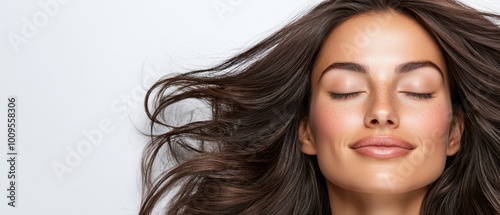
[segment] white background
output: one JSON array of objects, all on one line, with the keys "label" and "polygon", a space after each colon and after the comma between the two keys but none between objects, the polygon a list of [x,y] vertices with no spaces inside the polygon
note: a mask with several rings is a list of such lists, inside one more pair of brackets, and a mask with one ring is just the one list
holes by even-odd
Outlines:
[{"label": "white background", "polygon": [[[20,0],[14,1],[0,0],[0,214],[137,214],[140,201],[140,171],[139,167],[141,152],[147,140],[136,130],[145,128],[146,121],[142,106],[145,90],[163,74],[210,66],[253,44],[275,30],[301,12],[320,2],[320,0],[289,0],[285,1],[247,0],[78,0]],[[7,178],[9,165],[7,161],[7,100],[8,96],[18,96],[17,123],[18,133],[16,169],[17,184],[15,208],[8,206]],[[500,0],[463,0],[467,4],[486,10],[500,12]],[[44,8],[47,3],[53,3],[48,10]]]}]

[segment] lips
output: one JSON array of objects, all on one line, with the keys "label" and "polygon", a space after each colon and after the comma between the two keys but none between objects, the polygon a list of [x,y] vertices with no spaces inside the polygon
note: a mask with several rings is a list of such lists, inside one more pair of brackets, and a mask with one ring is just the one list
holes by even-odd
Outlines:
[{"label": "lips", "polygon": [[377,137],[371,136],[361,139],[348,147],[352,149],[361,155],[381,159],[386,159],[398,157],[405,155],[415,148],[412,144],[400,139],[392,137]]}]

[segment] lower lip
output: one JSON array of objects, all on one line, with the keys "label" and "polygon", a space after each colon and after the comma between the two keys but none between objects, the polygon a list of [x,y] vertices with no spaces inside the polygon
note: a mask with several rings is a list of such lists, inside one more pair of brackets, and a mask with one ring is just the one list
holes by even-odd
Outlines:
[{"label": "lower lip", "polygon": [[363,147],[354,149],[356,152],[362,155],[381,159],[386,159],[398,157],[408,154],[411,150],[412,149],[407,149],[399,147],[392,147],[372,146],[365,146],[367,147]]}]

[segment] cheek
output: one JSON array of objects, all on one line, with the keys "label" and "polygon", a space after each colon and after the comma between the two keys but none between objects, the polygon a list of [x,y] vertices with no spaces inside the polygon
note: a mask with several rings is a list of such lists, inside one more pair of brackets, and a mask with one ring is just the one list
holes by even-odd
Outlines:
[{"label": "cheek", "polygon": [[448,141],[449,141],[449,133],[451,117],[451,111],[448,105],[443,104],[432,107],[426,108],[425,111],[419,111],[419,113],[410,114],[406,117],[407,125],[413,125],[413,127],[411,135],[415,137],[416,141],[420,143],[419,150],[412,155],[408,161],[407,165],[407,169],[415,175],[421,175],[420,181],[425,182],[431,182],[438,178],[442,173],[446,162]]},{"label": "cheek", "polygon": [[429,144],[436,145],[436,144],[442,146],[438,148],[446,148],[443,146],[446,146],[448,141],[451,118],[451,108],[446,103],[439,105],[434,105],[430,107],[423,109],[417,109],[412,113],[408,113],[405,117],[401,119],[403,125],[412,131],[412,136],[418,138],[419,142],[429,145]]},{"label": "cheek", "polygon": [[364,127],[363,122],[362,106],[344,105],[334,105],[329,99],[324,98],[323,100],[312,103],[310,115],[311,119],[310,123],[317,151],[318,164],[322,173],[329,181],[334,182],[348,181],[351,176],[356,175],[356,173],[352,172],[356,168],[352,168],[352,152],[349,152],[348,144],[354,140],[359,132]]},{"label": "cheek", "polygon": [[359,111],[353,109],[352,106],[339,106],[333,105],[325,99],[322,101],[314,102],[311,108],[311,119],[312,131],[318,147],[325,147],[324,144],[330,145],[337,144],[344,141],[346,137],[350,136],[349,134],[353,132],[355,127],[359,125],[360,115]]}]

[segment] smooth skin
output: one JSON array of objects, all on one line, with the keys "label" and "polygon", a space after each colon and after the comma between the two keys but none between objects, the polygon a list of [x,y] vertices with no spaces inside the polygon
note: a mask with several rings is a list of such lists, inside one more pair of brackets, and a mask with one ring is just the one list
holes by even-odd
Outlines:
[{"label": "smooth skin", "polygon": [[[344,22],[333,30],[323,45],[311,75],[312,93],[309,116],[300,123],[299,136],[302,152],[309,155],[317,155],[319,167],[326,179],[329,198],[333,214],[393,215],[418,214],[429,185],[441,175],[444,169],[446,157],[457,153],[460,147],[460,140],[463,129],[463,113],[453,114],[445,61],[438,45],[432,36],[414,19],[394,11],[382,12],[358,15]],[[387,159],[375,158],[358,153],[349,146],[361,139],[369,137],[391,137],[406,141],[416,147],[407,154]]]}]

